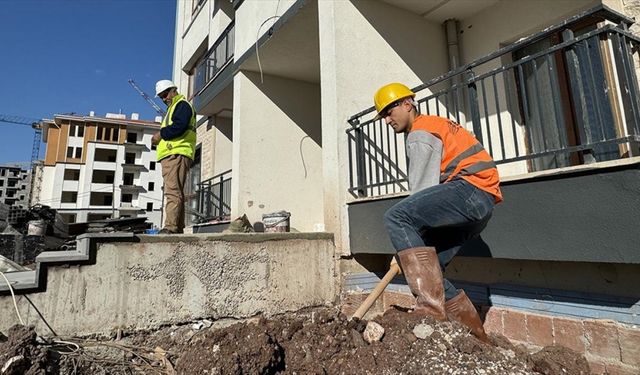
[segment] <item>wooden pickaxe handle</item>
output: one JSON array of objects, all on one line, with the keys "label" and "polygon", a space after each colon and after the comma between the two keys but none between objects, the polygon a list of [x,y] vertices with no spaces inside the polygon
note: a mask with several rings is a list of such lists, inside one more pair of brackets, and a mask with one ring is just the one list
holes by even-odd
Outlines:
[{"label": "wooden pickaxe handle", "polygon": [[402,273],[400,268],[395,259],[391,263],[389,270],[378,284],[365,300],[356,311],[351,318],[356,318],[361,319],[368,311],[378,298],[383,292],[387,286],[395,276]]}]

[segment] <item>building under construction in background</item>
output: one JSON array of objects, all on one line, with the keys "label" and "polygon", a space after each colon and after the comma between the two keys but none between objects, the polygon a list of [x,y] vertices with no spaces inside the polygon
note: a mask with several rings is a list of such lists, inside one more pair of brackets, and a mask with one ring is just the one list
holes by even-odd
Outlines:
[{"label": "building under construction in background", "polygon": [[2,165],[0,168],[0,202],[10,206],[16,206],[26,208],[30,205],[31,181],[32,176],[29,170],[24,169],[20,166]]},{"label": "building under construction in background", "polygon": [[55,115],[53,119],[43,121],[43,141],[47,144],[42,173],[42,181],[38,203],[49,206],[57,210],[67,223],[84,222],[110,218],[145,217],[156,226],[160,227],[162,218],[162,180],[160,164],[156,164],[155,147],[151,145],[151,136],[160,129],[157,122],[138,120],[138,114],[134,114],[129,118],[121,114],[108,114],[104,117],[99,117],[90,112],[90,116],[72,115]]}]

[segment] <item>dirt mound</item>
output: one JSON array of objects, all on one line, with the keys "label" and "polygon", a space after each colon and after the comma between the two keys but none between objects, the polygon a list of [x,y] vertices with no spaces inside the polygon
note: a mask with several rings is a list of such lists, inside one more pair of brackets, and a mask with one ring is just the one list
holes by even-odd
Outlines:
[{"label": "dirt mound", "polygon": [[25,359],[20,369],[28,372],[31,368],[44,369],[43,364],[47,365],[47,373],[109,374],[152,373],[184,374],[491,374],[589,374],[589,368],[584,358],[566,348],[548,347],[532,355],[521,347],[515,347],[502,337],[492,337],[493,345],[486,345],[471,335],[465,327],[450,322],[437,322],[430,318],[392,309],[374,320],[385,330],[382,337],[369,343],[363,337],[368,321],[351,321],[334,309],[312,309],[282,315],[270,319],[258,318],[222,327],[222,322],[208,322],[168,327],[152,332],[137,332],[115,340],[72,340],[80,346],[70,354],[59,353],[60,360],[54,355],[46,355],[47,351],[57,353],[53,347],[44,348],[36,345],[33,329],[21,328],[19,336],[11,330],[7,342],[0,344],[0,367],[15,355],[23,355]]},{"label": "dirt mound", "polygon": [[56,370],[52,368],[51,364],[56,362],[51,360],[46,349],[38,346],[36,339],[37,335],[33,327],[28,327],[16,325],[10,328],[5,336],[0,333],[0,373],[4,375],[42,374],[49,373]]}]

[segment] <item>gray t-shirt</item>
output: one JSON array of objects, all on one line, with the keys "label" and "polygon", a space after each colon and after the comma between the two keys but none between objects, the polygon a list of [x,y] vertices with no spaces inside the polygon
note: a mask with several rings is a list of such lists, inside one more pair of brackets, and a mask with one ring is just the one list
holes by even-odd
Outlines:
[{"label": "gray t-shirt", "polygon": [[406,150],[409,161],[408,175],[409,183],[409,187],[411,194],[419,191],[439,184],[440,174],[440,166],[442,157],[443,147],[442,141],[431,133],[422,130],[418,130],[409,133],[406,139]]}]

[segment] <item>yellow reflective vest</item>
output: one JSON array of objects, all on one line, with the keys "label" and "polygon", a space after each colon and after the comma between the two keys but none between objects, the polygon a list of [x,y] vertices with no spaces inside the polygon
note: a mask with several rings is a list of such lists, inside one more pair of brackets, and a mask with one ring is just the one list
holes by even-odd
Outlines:
[{"label": "yellow reflective vest", "polygon": [[195,130],[196,122],[195,111],[190,103],[185,99],[184,95],[176,95],[172,100],[172,102],[168,109],[167,113],[162,121],[161,128],[172,125],[172,117],[175,109],[179,102],[184,101],[191,107],[192,113],[188,130],[178,137],[170,140],[161,139],[157,146],[157,160],[159,161],[164,158],[171,155],[183,155],[188,157],[193,160],[194,159],[196,143],[196,134]]}]

